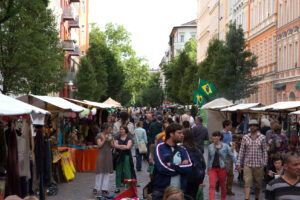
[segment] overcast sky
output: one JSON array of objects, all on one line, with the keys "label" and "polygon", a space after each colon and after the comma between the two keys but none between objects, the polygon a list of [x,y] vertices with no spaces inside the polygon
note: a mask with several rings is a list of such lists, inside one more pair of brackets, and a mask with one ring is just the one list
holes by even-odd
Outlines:
[{"label": "overcast sky", "polygon": [[117,24],[124,25],[127,31],[131,33],[132,45],[138,56],[147,58],[149,61],[150,68],[157,68],[165,52],[168,48],[169,35],[173,27],[196,19],[197,7],[197,0],[89,0],[89,23],[96,23],[103,29],[106,23],[112,22]]}]

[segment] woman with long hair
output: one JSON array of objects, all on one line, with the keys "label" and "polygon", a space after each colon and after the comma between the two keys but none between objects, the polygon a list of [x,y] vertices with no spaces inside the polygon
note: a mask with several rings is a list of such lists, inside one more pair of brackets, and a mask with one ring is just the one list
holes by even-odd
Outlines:
[{"label": "woman with long hair", "polygon": [[[119,135],[115,137],[114,146],[117,150],[119,155],[117,160],[116,163],[116,188],[115,193],[119,193],[120,191],[122,170],[124,173],[124,178],[126,179],[130,179],[131,177],[131,170],[130,163],[132,159],[131,150],[130,150],[132,146],[132,140],[131,136],[128,135],[129,131],[127,127],[128,126],[121,126],[120,129],[120,135]],[[129,184],[127,184],[126,187],[129,188]]]},{"label": "woman with long hair", "polygon": [[195,143],[193,134],[191,130],[186,128],[183,132],[184,136],[183,146],[185,147],[189,155],[193,165],[192,167],[192,171],[187,175],[187,184],[188,186],[186,190],[185,194],[190,196],[194,199],[196,199],[198,188],[203,185],[203,183],[205,175],[205,171],[206,167],[205,160],[201,151],[197,148]]},{"label": "woman with long hair", "polygon": [[113,141],[109,134],[111,134],[111,128],[110,124],[106,122],[102,126],[102,132],[97,135],[96,138],[96,142],[99,150],[98,152],[96,165],[96,169],[95,188],[93,192],[96,196],[98,192],[102,192],[105,196],[106,195],[108,194],[109,180],[110,174],[113,173],[113,167],[112,154],[111,150],[113,146]]},{"label": "woman with long hair", "polygon": [[221,189],[221,200],[225,200],[226,198],[226,178],[227,174],[226,173],[225,162],[227,155],[229,155],[235,164],[236,160],[236,159],[231,151],[230,147],[225,143],[221,142],[222,141],[222,137],[223,135],[219,132],[221,131],[216,131],[212,133],[212,139],[213,143],[208,146],[208,158],[209,180],[209,184],[210,182],[209,191],[209,199],[211,200],[215,200],[215,189],[217,180],[219,180],[219,182]]}]

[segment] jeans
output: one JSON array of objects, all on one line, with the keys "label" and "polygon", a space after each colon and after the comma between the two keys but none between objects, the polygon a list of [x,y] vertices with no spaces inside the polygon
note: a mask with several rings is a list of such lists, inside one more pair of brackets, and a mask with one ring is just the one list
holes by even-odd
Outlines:
[{"label": "jeans", "polygon": [[220,169],[222,168],[210,168],[209,171],[209,200],[215,200],[215,190],[217,179],[219,179],[219,183],[221,188],[221,200],[225,200],[226,198],[226,183],[225,185],[226,179],[226,168]]},{"label": "jeans", "polygon": [[141,171],[142,167],[142,158],[146,156],[145,154],[141,154],[139,153],[139,149],[136,149],[136,169],[137,171]]}]

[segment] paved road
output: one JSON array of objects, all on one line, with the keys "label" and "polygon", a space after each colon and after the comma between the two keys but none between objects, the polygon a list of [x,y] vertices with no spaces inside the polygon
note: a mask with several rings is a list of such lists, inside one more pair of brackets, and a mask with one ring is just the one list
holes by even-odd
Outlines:
[{"label": "paved road", "polygon": [[[63,183],[58,185],[59,190],[57,196],[48,197],[48,200],[80,200],[93,199],[92,191],[94,187],[94,179],[95,173],[91,172],[87,172],[85,173],[76,173],[75,179],[67,183]],[[138,188],[139,197],[142,198],[142,189],[149,181],[149,177],[147,171],[146,173],[147,163],[143,161],[143,169],[141,172],[137,172],[138,183],[142,186]],[[226,200],[240,200],[244,199],[243,188],[239,186],[237,179],[237,174],[235,174],[233,189],[235,196],[228,196]],[[115,188],[115,176],[113,173],[110,178],[110,194],[114,194],[113,192]],[[205,199],[208,199],[209,184],[208,177],[206,177],[206,185],[204,189]],[[220,199],[220,191],[216,195],[216,199]],[[261,199],[263,199],[263,194],[261,194]],[[253,194],[251,198],[254,199]]]}]

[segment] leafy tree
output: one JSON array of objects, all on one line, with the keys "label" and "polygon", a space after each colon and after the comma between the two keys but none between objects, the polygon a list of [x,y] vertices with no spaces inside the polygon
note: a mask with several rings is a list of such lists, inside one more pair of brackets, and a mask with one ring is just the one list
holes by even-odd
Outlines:
[{"label": "leafy tree", "polygon": [[252,53],[247,50],[247,46],[245,42],[243,30],[240,25],[237,29],[237,27],[235,23],[229,25],[229,31],[226,35],[226,41],[224,42],[217,39],[211,41],[208,48],[207,52],[207,56],[205,60],[199,64],[199,76],[215,85],[218,93],[228,99],[235,101],[241,99],[248,97],[258,89],[255,83],[261,79],[261,77],[252,76],[252,70],[257,66],[256,61],[256,56],[252,55]]},{"label": "leafy tree", "polygon": [[154,73],[150,74],[150,77],[148,81],[147,82],[147,86],[137,95],[136,102],[136,106],[158,107],[162,104],[163,98],[163,92],[161,88],[160,89],[159,81],[160,73],[158,72],[156,73]]},{"label": "leafy tree", "polygon": [[0,84],[3,86],[2,93],[27,93],[31,92],[35,94],[46,94],[50,92],[56,92],[62,89],[64,73],[62,69],[63,67],[63,54],[59,39],[59,34],[56,28],[55,18],[51,10],[47,9],[45,2],[41,0],[33,1],[25,0],[22,2],[23,6],[19,8],[17,15],[11,16],[0,25],[0,70],[2,77]]},{"label": "leafy tree", "polygon": [[78,99],[85,100],[96,100],[94,101],[98,100],[94,98],[97,96],[95,95],[97,86],[97,83],[94,69],[92,65],[89,62],[87,58],[88,57],[85,57],[81,59],[81,61],[78,73],[77,73],[75,81],[75,84],[78,90],[75,94]]},{"label": "leafy tree", "polygon": [[184,104],[191,104],[193,99],[193,90],[197,88],[197,83],[198,79],[197,75],[198,73],[198,69],[196,63],[196,42],[193,38],[185,44],[185,48],[175,57],[171,59],[171,61],[163,66],[163,70],[166,78],[166,91],[168,99],[177,103]]}]

